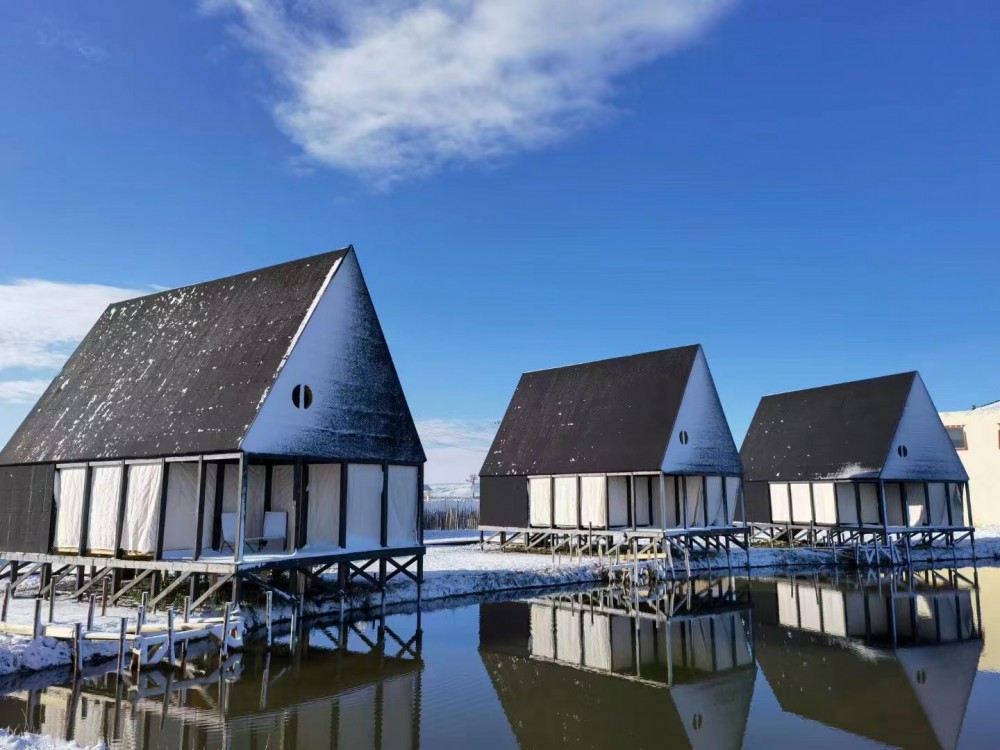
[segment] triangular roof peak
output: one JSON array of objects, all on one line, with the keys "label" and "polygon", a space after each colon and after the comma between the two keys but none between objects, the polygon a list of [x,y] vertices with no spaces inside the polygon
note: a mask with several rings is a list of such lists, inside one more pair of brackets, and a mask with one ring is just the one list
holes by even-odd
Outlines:
[{"label": "triangular roof peak", "polygon": [[[901,373],[766,396],[760,402],[740,452],[747,481],[795,481],[879,478],[962,479],[965,470],[954,471],[961,466],[917,371]],[[893,456],[898,452],[900,439],[907,455]],[[919,449],[919,456],[911,451],[909,440]],[[897,468],[899,461],[907,461],[905,470]],[[903,438],[900,429],[913,438]],[[885,471],[890,464],[895,464],[892,471]]]},{"label": "triangular roof peak", "polygon": [[[683,404],[693,372],[703,372],[696,364],[705,360],[700,344],[523,373],[480,474],[486,476],[594,473],[661,470],[677,415]],[[729,434],[731,456],[728,467],[707,473],[728,473],[734,462],[738,473],[738,457]],[[717,403],[717,395],[709,378],[708,387]]]},{"label": "triangular roof peak", "polygon": [[[364,312],[368,335],[382,335],[351,246],[343,249],[120,302],[109,306],[64,366],[0,454],[0,464],[171,456],[237,451],[313,313],[344,261],[350,259],[354,278],[349,291]],[[419,440],[409,454],[420,460]],[[363,347],[356,347],[359,357],[370,356]]]}]

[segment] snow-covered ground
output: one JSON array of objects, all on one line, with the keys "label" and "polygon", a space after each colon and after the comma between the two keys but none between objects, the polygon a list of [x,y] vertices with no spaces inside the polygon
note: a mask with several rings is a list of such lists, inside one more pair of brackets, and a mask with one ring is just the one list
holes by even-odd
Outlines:
[{"label": "snow-covered ground", "polygon": [[[432,502],[439,501],[443,501],[464,500],[468,501],[472,499],[472,488],[469,481],[457,483],[447,483],[429,484],[425,485],[425,499]],[[479,482],[477,481],[475,485],[475,500],[479,500]]]},{"label": "snow-covered ground", "polygon": [[[58,739],[45,735],[29,734],[14,734],[0,728],[0,750],[80,750],[84,747],[75,742]],[[93,746],[94,750],[106,747],[102,745]]]}]

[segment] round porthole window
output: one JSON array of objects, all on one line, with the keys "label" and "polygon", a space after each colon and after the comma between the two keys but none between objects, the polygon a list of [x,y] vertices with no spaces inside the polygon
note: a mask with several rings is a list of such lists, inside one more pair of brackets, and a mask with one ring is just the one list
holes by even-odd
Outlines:
[{"label": "round porthole window", "polygon": [[296,408],[308,409],[311,405],[313,400],[313,394],[311,388],[307,385],[295,385],[292,390],[292,402]]},{"label": "round porthole window", "polygon": [[906,458],[908,454],[908,448],[904,445],[899,445],[897,449],[898,455],[902,458]]},{"label": "round porthole window", "polygon": [[681,430],[679,434],[679,439],[680,443],[684,445],[688,444],[689,440],[689,435],[687,431]]}]

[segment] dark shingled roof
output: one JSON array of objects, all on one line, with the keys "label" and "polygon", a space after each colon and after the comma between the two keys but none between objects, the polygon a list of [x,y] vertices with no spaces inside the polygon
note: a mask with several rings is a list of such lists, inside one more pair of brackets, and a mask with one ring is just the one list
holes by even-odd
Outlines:
[{"label": "dark shingled roof", "polygon": [[486,476],[660,470],[699,346],[695,345],[523,374],[480,474]]},{"label": "dark shingled roof", "polygon": [[916,373],[910,372],[768,396],[761,400],[741,450],[745,481],[796,480],[828,478],[843,475],[845,467],[856,467],[852,474],[878,476],[882,469]]},{"label": "dark shingled roof", "polygon": [[349,248],[110,305],[0,454],[0,464],[177,455],[238,450],[300,326],[335,262],[346,255]]}]

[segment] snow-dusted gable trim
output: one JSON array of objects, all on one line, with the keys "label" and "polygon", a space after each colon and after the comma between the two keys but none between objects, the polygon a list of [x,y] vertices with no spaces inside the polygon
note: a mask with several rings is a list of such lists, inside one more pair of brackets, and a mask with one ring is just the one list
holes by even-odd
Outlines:
[{"label": "snow-dusted gable trim", "polygon": [[[241,446],[244,452],[340,459],[419,463],[425,460],[410,412],[355,254],[351,248],[321,289],[306,323],[296,335],[296,339]],[[298,405],[292,400],[295,387],[300,387]],[[306,407],[305,388],[311,393],[311,402]]]},{"label": "snow-dusted gable trim", "polygon": [[742,474],[741,462],[702,348],[699,346],[672,430],[669,436],[662,466],[664,472],[672,474]]},{"label": "snow-dusted gable trim", "polygon": [[883,480],[904,480],[926,481],[937,480],[968,481],[968,476],[921,378],[918,373],[914,378],[880,475]]}]

